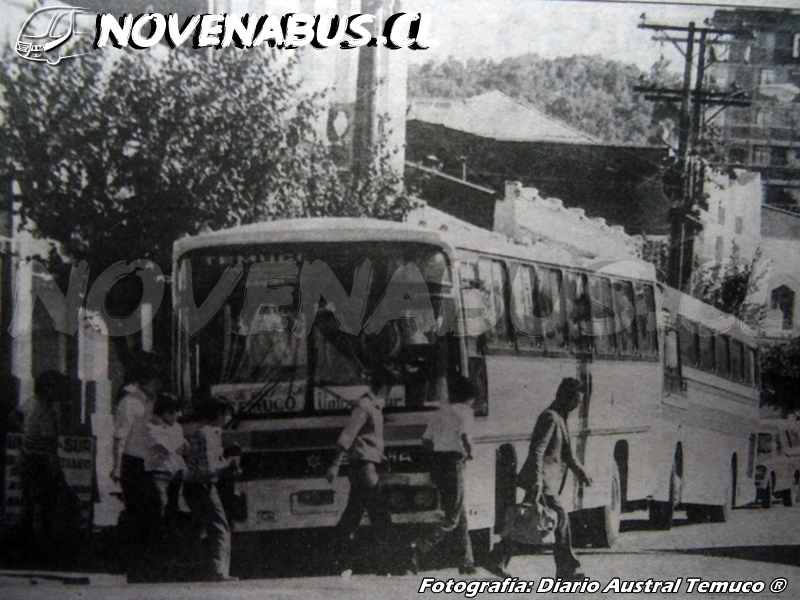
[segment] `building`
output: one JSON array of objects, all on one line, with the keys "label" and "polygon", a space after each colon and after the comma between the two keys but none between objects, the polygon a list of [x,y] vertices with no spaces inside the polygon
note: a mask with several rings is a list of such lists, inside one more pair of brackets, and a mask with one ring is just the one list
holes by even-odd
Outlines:
[{"label": "building", "polygon": [[776,340],[797,337],[800,333],[800,245],[800,214],[776,206],[764,205],[761,210],[761,252],[766,264],[762,300],[766,306],[766,314],[762,326],[765,337]]},{"label": "building", "polygon": [[709,122],[718,126],[723,153],[730,165],[751,169],[761,173],[764,204],[800,211],[800,10],[740,9],[717,10],[712,25],[743,32],[734,36],[725,53],[713,57],[719,60],[708,66],[710,81],[718,88],[743,90],[752,100],[751,105],[744,107],[730,106]]},{"label": "building", "polygon": [[[588,217],[604,217],[609,223],[622,226],[630,234],[665,235],[669,230],[667,215],[668,204],[662,192],[661,167],[667,156],[667,148],[646,146],[623,146],[603,143],[499,91],[493,91],[465,99],[410,99],[406,127],[406,162],[434,168],[447,177],[492,190],[499,196],[505,194],[505,181],[520,181],[524,186],[536,188],[541,196],[560,198],[566,208],[583,208]],[[490,229],[492,224],[488,219],[493,214],[494,196],[470,193],[470,203],[461,209],[453,208],[455,216]],[[440,186],[453,186],[453,181],[431,177],[419,184],[421,197],[434,199],[443,196]],[[409,179],[414,183],[419,173],[409,173]]]}]

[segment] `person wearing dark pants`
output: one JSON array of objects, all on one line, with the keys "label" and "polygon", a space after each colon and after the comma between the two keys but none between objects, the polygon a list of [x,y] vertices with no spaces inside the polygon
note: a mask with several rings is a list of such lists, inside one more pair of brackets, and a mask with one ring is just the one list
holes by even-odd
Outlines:
[{"label": "person wearing dark pants", "polygon": [[460,571],[463,575],[476,573],[464,501],[464,475],[465,461],[471,458],[471,442],[469,436],[473,421],[472,402],[476,396],[475,386],[468,380],[461,378],[452,383],[450,394],[450,404],[444,406],[431,417],[422,439],[423,445],[431,451],[430,478],[438,490],[444,517],[430,533],[412,544],[412,570],[418,570],[420,556],[428,553],[449,535],[454,533],[460,548]]},{"label": "person wearing dark pants", "polygon": [[225,457],[222,442],[222,428],[230,422],[233,412],[233,406],[227,400],[214,398],[208,405],[206,419],[188,435],[189,449],[185,458],[187,470],[184,486],[184,497],[192,513],[192,517],[209,548],[210,564],[205,565],[204,579],[216,581],[232,581],[237,579],[230,576],[231,531],[216,484],[221,474],[227,471],[239,472],[239,457]]},{"label": "person wearing dark pants", "polygon": [[23,437],[19,468],[23,494],[23,507],[22,522],[33,552],[38,558],[48,560],[55,558],[55,549],[72,541],[69,536],[76,533],[80,507],[76,496],[67,483],[58,457],[58,436],[68,434],[59,407],[70,399],[70,381],[68,377],[52,369],[37,376],[34,386],[34,394],[23,422]]},{"label": "person wearing dark pants", "polygon": [[[563,580],[580,580],[584,578],[583,574],[576,571],[581,565],[572,548],[568,511],[560,499],[560,493],[564,485],[567,469],[572,470],[583,485],[590,486],[592,481],[585,471],[583,466],[573,454],[566,422],[567,417],[580,403],[585,389],[579,380],[565,377],[560,384],[554,401],[538,418],[532,433],[528,456],[517,478],[517,486],[525,490],[524,503],[538,504],[540,499],[557,513],[557,524],[554,532],[555,538],[554,557],[557,577]],[[494,550],[490,570],[501,577],[508,576],[505,570],[512,555],[514,543],[503,539]]]},{"label": "person wearing dark pants", "polygon": [[392,384],[391,373],[378,367],[372,374],[370,388],[359,400],[337,441],[337,453],[326,474],[326,478],[331,484],[338,475],[340,466],[345,454],[348,458],[348,478],[350,482],[350,490],[346,507],[336,527],[337,546],[337,565],[342,576],[349,577],[352,573],[354,537],[366,509],[379,540],[385,544],[392,540],[396,542],[395,533],[391,525],[391,515],[381,496],[378,481],[377,467],[384,459],[383,409]]}]

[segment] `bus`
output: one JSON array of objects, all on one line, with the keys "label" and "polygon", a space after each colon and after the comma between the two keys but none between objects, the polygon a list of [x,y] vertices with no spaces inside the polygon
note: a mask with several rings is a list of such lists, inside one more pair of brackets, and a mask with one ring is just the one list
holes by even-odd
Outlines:
[{"label": "bus", "polygon": [[242,446],[242,476],[235,486],[242,503],[234,530],[253,533],[334,527],[346,504],[349,482],[344,476],[329,485],[323,476],[335,453],[336,440],[356,399],[362,395],[373,367],[390,368],[396,379],[385,410],[386,464],[379,481],[395,523],[417,526],[437,520],[441,513],[420,440],[431,411],[447,402],[448,381],[463,375],[477,384],[473,456],[466,469],[466,503],[471,531],[484,546],[502,529],[505,508],[519,499],[513,478],[526,453],[534,423],[564,377],[577,377],[586,385],[585,399],[568,421],[574,449],[595,483],[586,488],[569,474],[561,494],[571,511],[575,544],[601,547],[615,544],[623,511],[647,508],[654,527],[670,528],[676,509],[685,508],[693,520],[723,520],[742,492],[754,489],[747,477],[748,440],[758,413],[756,343],[724,315],[656,282],[653,265],[636,260],[610,262],[567,248],[541,243],[517,244],[505,236],[465,224],[438,227],[364,219],[326,218],[258,223],[181,239],[174,244],[173,294],[176,314],[173,361],[177,390],[188,401],[208,392],[234,400],[238,409],[225,441]]}]

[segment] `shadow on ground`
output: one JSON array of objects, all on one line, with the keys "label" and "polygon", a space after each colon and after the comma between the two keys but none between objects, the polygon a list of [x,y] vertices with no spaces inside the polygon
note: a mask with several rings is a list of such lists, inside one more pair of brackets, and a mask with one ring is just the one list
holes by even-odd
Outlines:
[{"label": "shadow on ground", "polygon": [[791,546],[739,546],[729,547],[699,548],[683,550],[671,550],[670,553],[674,553],[690,555],[699,555],[717,557],[732,558],[794,566],[800,566],[800,546],[793,545]]}]

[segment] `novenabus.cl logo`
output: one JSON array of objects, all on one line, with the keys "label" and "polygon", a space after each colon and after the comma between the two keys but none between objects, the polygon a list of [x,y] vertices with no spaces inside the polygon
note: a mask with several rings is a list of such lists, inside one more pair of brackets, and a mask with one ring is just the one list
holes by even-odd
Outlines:
[{"label": "novenabus.cl logo", "polygon": [[33,12],[24,23],[18,36],[15,47],[16,53],[23,59],[57,65],[62,59],[78,57],[88,53],[91,45],[75,43],[80,38],[90,41],[92,30],[86,26],[94,24],[95,15],[83,8],[63,6],[54,6],[39,9]]}]

